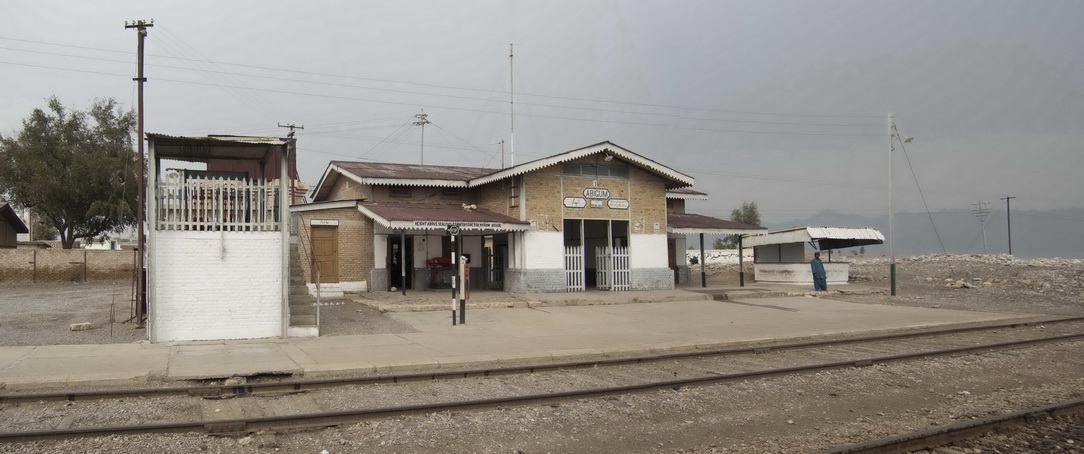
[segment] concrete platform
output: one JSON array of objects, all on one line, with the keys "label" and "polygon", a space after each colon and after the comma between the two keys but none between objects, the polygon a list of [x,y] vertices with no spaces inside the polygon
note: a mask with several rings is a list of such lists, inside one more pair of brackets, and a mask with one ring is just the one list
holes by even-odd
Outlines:
[{"label": "concrete platform", "polygon": [[[467,325],[451,325],[450,310],[397,312],[386,314],[417,329],[417,333],[334,336],[307,338],[152,344],[148,343],[62,346],[0,347],[0,392],[92,385],[134,385],[160,381],[222,378],[237,375],[282,374],[311,377],[355,373],[386,373],[469,366],[476,367],[529,362],[558,361],[681,351],[763,343],[787,339],[877,333],[953,325],[988,323],[1013,319],[1033,321],[1052,317],[1026,314],[980,312],[848,303],[821,297],[769,297],[716,300],[706,293],[694,293],[697,299],[626,304],[578,305],[467,310]],[[681,298],[688,291],[668,296]]]}]

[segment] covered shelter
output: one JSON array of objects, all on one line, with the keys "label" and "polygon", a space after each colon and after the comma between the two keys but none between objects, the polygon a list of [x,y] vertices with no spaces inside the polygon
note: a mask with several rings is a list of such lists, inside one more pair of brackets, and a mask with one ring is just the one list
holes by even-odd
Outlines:
[{"label": "covered shelter", "polygon": [[[258,338],[315,335],[316,327],[293,315],[289,303],[289,235],[288,216],[290,175],[294,173],[295,139],[229,136],[185,137],[148,133],[147,230],[146,260],[148,336],[152,342],[169,341]],[[203,163],[204,170],[191,170],[181,163]]]},{"label": "covered shelter", "polygon": [[829,284],[847,284],[849,273],[849,263],[832,261],[831,250],[884,243],[884,236],[877,230],[870,227],[852,227],[820,226],[818,227],[797,227],[760,234],[746,235],[742,238],[745,244],[754,248],[754,264],[757,282],[771,282],[805,284],[811,282],[811,272],[806,257],[805,245],[809,243],[815,251],[829,251],[824,264]]},{"label": "covered shelter", "polygon": [[739,285],[744,286],[744,267],[742,250],[743,246],[742,240],[743,236],[756,232],[768,230],[766,228],[738,222],[719,219],[698,214],[684,213],[668,213],[668,233],[675,235],[690,235],[699,234],[700,252],[699,269],[701,277],[701,286],[706,288],[706,276],[704,254],[705,234],[720,235],[739,235],[738,243],[739,271]]}]

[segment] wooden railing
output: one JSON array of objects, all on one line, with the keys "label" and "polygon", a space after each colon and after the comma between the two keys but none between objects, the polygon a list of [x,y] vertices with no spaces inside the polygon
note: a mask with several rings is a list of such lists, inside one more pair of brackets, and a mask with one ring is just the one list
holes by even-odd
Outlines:
[{"label": "wooden railing", "polygon": [[206,179],[181,179],[168,177],[157,184],[157,214],[156,225],[158,230],[217,231],[278,231],[282,225],[278,217],[279,189],[274,182],[266,180]]}]

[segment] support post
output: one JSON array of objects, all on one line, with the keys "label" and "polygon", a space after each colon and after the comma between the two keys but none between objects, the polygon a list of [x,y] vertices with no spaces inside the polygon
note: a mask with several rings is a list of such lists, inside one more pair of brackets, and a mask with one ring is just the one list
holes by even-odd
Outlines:
[{"label": "support post", "polygon": [[466,276],[466,265],[465,257],[462,252],[463,246],[462,241],[459,241],[457,248],[459,249],[457,253],[460,260],[456,270],[462,287],[459,296],[459,324],[466,324],[465,316],[466,308],[466,296],[469,291],[469,281]]},{"label": "support post", "polygon": [[405,233],[405,229],[402,229],[400,236],[400,246],[401,276],[401,289],[402,295],[406,295],[407,278],[406,267],[406,252]]},{"label": "support post", "polygon": [[706,276],[705,265],[706,259],[704,251],[705,251],[704,242],[704,234],[700,232],[699,236],[700,242],[700,263],[702,283],[702,287],[706,287]]},{"label": "support post", "polygon": [[739,286],[744,288],[744,281],[745,283],[744,274],[743,251],[743,239],[742,235],[738,235],[738,244],[739,266]]},{"label": "support post", "polygon": [[[457,305],[458,299],[457,288],[458,272],[453,274],[451,284],[452,296],[451,313],[453,326],[457,325]],[[451,234],[451,229],[449,229],[450,239],[452,244],[451,259],[451,263],[453,267],[457,267],[458,260],[457,257],[457,248],[456,235]]]},{"label": "support post", "polygon": [[1008,253],[1011,257],[1012,253],[1011,228],[1011,217],[1010,200],[1017,197],[1012,196],[1008,196],[1001,199],[1006,201],[1007,226],[1008,236]]}]

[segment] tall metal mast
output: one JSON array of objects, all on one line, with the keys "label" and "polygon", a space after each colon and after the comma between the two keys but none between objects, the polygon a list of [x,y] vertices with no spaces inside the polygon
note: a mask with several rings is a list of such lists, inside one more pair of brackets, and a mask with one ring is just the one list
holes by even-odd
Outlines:
[{"label": "tall metal mast", "polygon": [[510,165],[514,167],[514,89],[514,66],[513,64],[514,60],[513,45],[511,42],[509,46],[510,50],[509,58],[510,78],[510,138],[509,142],[510,154]]}]

